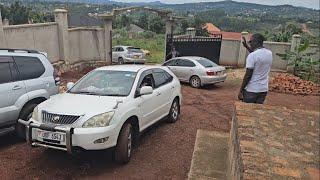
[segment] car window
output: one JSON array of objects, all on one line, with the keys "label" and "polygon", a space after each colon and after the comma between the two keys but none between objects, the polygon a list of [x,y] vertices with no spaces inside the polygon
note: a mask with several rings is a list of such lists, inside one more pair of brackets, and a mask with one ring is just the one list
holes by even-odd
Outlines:
[{"label": "car window", "polygon": [[128,47],[127,50],[131,53],[143,53],[143,51],[139,48],[132,47]]},{"label": "car window", "polygon": [[119,47],[118,50],[120,52],[124,51],[125,50],[121,47]]},{"label": "car window", "polygon": [[153,88],[155,87],[153,75],[152,77],[152,74],[148,74],[146,75],[145,75],[139,84],[139,86],[137,87],[141,88],[145,86],[151,86]]},{"label": "car window", "polygon": [[124,71],[101,70],[97,70],[91,72],[74,85],[72,89],[68,91],[69,93],[82,94],[92,95],[111,96],[128,96],[130,93],[136,76],[136,72]]},{"label": "car window", "polygon": [[20,73],[20,80],[24,80],[37,78],[41,76],[45,71],[45,69],[41,61],[36,57],[31,57],[15,56],[14,58],[16,65],[17,63],[18,70]]},{"label": "car window", "polygon": [[9,62],[1,62],[0,60],[0,84],[7,83],[12,81],[10,69],[9,64]]},{"label": "car window", "polygon": [[175,60],[171,60],[166,62],[165,61],[164,66],[176,66],[177,65],[177,61]]},{"label": "car window", "polygon": [[204,67],[217,67],[218,65],[208,59],[204,58],[199,58],[201,59],[197,59],[197,63],[198,62]]},{"label": "car window", "polygon": [[155,84],[155,88],[157,88],[172,81],[173,77],[168,73],[165,71],[161,69],[155,69],[153,73]]},{"label": "car window", "polygon": [[185,67],[193,67],[196,65],[194,63],[188,60],[183,59],[179,59],[178,62],[178,66]]}]

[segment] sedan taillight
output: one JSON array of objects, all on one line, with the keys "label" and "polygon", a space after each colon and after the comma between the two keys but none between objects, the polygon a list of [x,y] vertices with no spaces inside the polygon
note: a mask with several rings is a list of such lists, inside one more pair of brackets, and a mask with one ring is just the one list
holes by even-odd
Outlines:
[{"label": "sedan taillight", "polygon": [[208,76],[214,76],[215,74],[215,72],[213,71],[208,71],[206,72]]}]

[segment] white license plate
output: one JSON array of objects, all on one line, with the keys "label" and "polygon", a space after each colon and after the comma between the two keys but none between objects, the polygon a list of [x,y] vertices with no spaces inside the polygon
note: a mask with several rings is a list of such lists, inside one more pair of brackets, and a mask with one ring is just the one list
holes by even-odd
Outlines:
[{"label": "white license plate", "polygon": [[37,136],[38,138],[51,140],[58,141],[61,143],[64,143],[66,138],[64,137],[66,137],[65,134],[56,132],[52,132],[48,131],[38,130],[37,132]]}]

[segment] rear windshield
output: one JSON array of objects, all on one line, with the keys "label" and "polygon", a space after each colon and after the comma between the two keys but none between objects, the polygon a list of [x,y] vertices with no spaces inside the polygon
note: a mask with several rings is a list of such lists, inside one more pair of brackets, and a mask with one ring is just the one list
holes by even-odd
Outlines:
[{"label": "rear windshield", "polygon": [[209,67],[217,67],[218,65],[208,59],[204,58],[199,58],[201,59],[197,59],[197,63],[198,62],[203,66],[206,68]]},{"label": "rear windshield", "polygon": [[139,48],[129,47],[127,48],[129,52],[138,53],[143,53],[141,49]]}]

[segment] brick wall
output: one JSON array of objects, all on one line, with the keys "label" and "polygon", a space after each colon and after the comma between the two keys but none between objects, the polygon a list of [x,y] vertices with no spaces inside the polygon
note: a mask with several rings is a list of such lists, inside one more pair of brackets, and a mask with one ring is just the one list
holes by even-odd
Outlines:
[{"label": "brick wall", "polygon": [[320,163],[319,156],[319,149],[320,145],[319,138],[319,112],[296,110],[288,109],[284,107],[277,107],[260,105],[247,104],[236,102],[232,123],[232,128],[230,133],[229,152],[229,164],[228,169],[229,179],[319,179],[319,167]]}]

